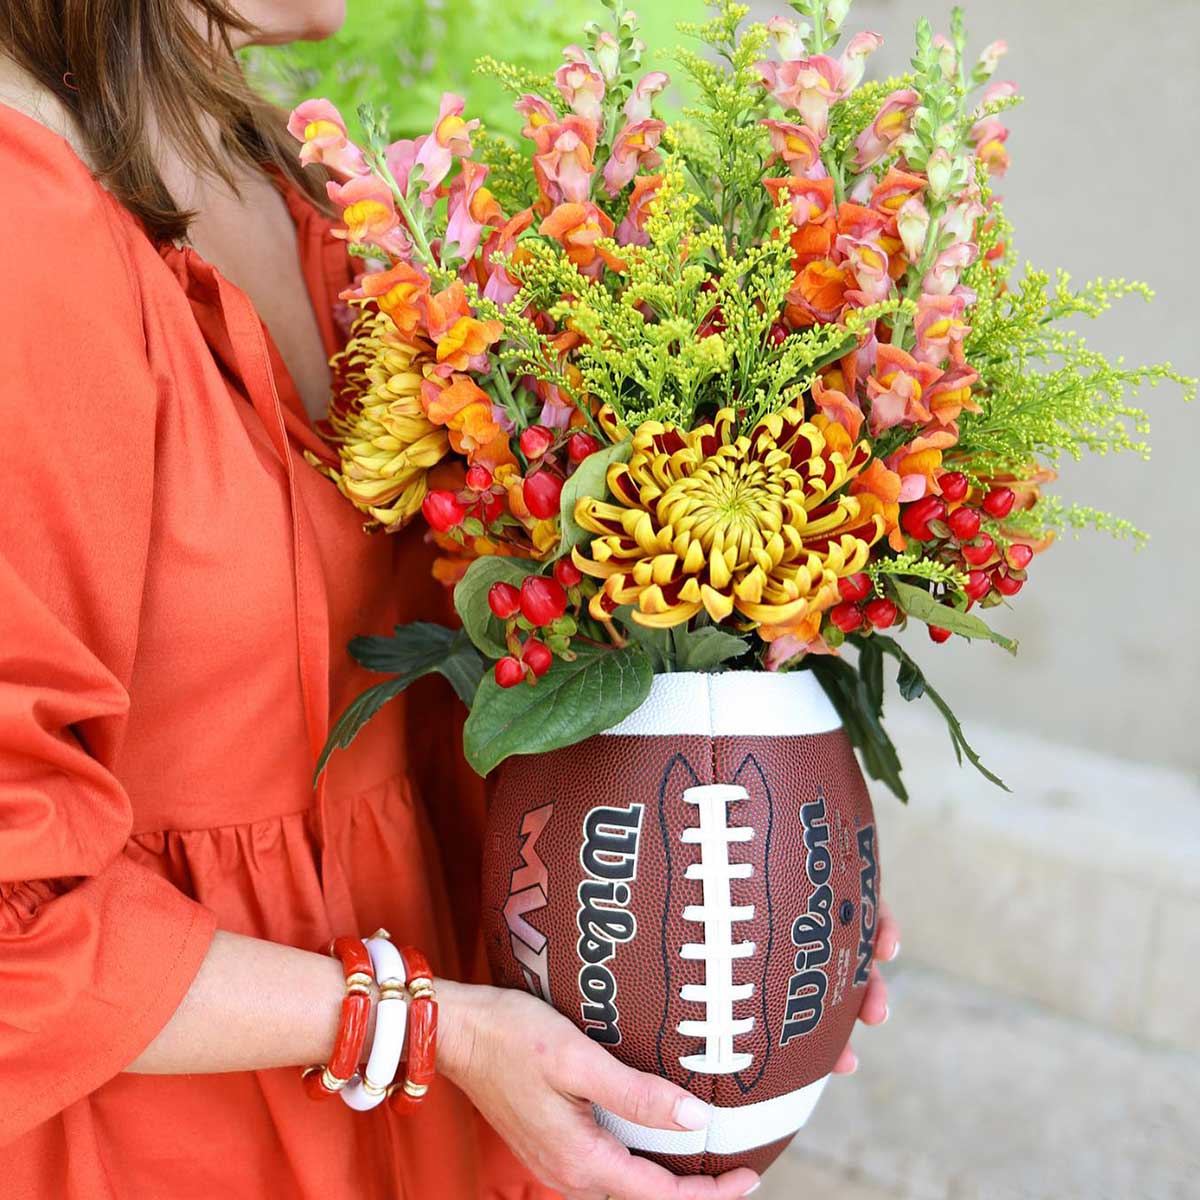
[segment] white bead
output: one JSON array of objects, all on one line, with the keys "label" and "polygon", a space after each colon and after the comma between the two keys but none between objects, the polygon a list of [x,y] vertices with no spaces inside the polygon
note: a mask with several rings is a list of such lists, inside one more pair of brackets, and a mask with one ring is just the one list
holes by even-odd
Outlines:
[{"label": "white bead", "polygon": [[[364,1085],[364,1078],[357,1074],[339,1093],[347,1105],[357,1111],[368,1111],[383,1102],[387,1086],[393,1082],[399,1068],[405,1042],[408,1004],[402,996],[381,999],[377,1006],[374,1037],[365,1072],[365,1079],[378,1091],[370,1091]],[[407,977],[403,958],[392,942],[384,938],[369,938],[364,943],[370,956],[378,984],[381,988],[389,984],[404,986]]]}]

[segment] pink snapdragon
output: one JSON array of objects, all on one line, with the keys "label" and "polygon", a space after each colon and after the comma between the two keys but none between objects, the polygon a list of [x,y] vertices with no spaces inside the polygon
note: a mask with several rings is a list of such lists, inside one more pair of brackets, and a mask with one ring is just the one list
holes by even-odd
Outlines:
[{"label": "pink snapdragon", "polygon": [[347,178],[369,173],[370,168],[361,149],[349,140],[345,123],[337,108],[327,99],[312,99],[302,103],[293,110],[288,121],[288,132],[302,143],[299,157],[302,164],[322,163],[333,173]]},{"label": "pink snapdragon", "polygon": [[427,206],[431,206],[436,198],[435,193],[451,169],[454,158],[468,157],[472,152],[470,135],[480,124],[479,120],[464,121],[462,115],[465,109],[465,99],[447,91],[442,97],[438,117],[431,134],[425,138],[416,155],[414,166],[421,169],[416,181],[424,188],[422,199]]},{"label": "pink snapdragon", "polygon": [[555,84],[564,101],[574,114],[597,123],[601,122],[606,85],[601,73],[590,63],[586,56],[571,59],[557,70]]},{"label": "pink snapdragon", "polygon": [[891,93],[870,125],[860,135],[855,143],[857,152],[854,166],[861,172],[877,164],[891,152],[897,140],[909,130],[914,112],[919,99],[917,92],[912,89],[902,89]]},{"label": "pink snapdragon", "polygon": [[791,174],[799,177],[818,178],[828,174],[821,158],[821,143],[814,131],[806,126],[775,119],[765,119],[760,122],[769,132],[773,154],[768,166],[781,158],[786,164]]},{"label": "pink snapdragon", "polygon": [[962,272],[977,260],[979,247],[974,243],[957,242],[939,253],[922,282],[922,289],[924,293],[941,296],[949,296],[957,288]]},{"label": "pink snapdragon", "polygon": [[593,121],[571,114],[559,122],[539,127],[534,138],[538,152],[534,155],[535,173],[552,206],[565,202],[582,203],[589,199],[595,167],[593,158],[598,136],[597,124]]},{"label": "pink snapdragon", "polygon": [[866,59],[883,45],[883,39],[879,34],[872,32],[861,32],[853,37],[842,55],[839,63],[842,74],[840,93],[841,97],[847,95],[856,88],[861,81],[865,72]]},{"label": "pink snapdragon", "polygon": [[824,378],[818,375],[814,381],[811,391],[812,400],[816,408],[845,429],[853,441],[857,442],[865,417],[864,413],[858,403],[843,391],[827,385]]},{"label": "pink snapdragon", "polygon": [[512,107],[525,118],[525,124],[521,132],[525,138],[534,139],[538,129],[545,125],[555,123],[558,119],[558,115],[552,106],[542,97],[529,93],[521,95]]},{"label": "pink snapdragon", "polygon": [[498,228],[503,221],[503,215],[497,201],[485,183],[490,168],[467,158],[462,164],[462,169],[450,185],[447,214],[446,243],[457,247],[457,253],[462,259],[471,260],[479,245],[484,226]]},{"label": "pink snapdragon", "polygon": [[493,261],[497,254],[512,255],[519,238],[533,223],[534,215],[532,208],[526,208],[495,230],[484,244],[479,257],[477,270],[483,280],[482,295],[500,305],[508,304],[520,290],[520,286],[502,265]]},{"label": "pink snapdragon", "polygon": [[328,181],[327,193],[332,203],[340,209],[346,228],[333,231],[334,236],[353,242],[375,245],[398,257],[406,258],[411,252],[411,244],[407,233],[397,215],[391,188],[375,175],[358,175],[343,183]]},{"label": "pink snapdragon", "polygon": [[914,327],[917,344],[913,354],[917,360],[938,367],[944,366],[948,359],[960,360],[962,344],[970,329],[963,319],[967,301],[961,296],[925,294],[919,298]]},{"label": "pink snapdragon", "polygon": [[871,404],[869,419],[871,435],[876,436],[885,430],[901,424],[909,425],[924,424],[930,420],[932,414],[922,402],[925,391],[937,381],[942,373],[935,367],[918,361],[900,348],[889,344],[879,346],[874,372],[866,381]]},{"label": "pink snapdragon", "polygon": [[1005,147],[1010,131],[997,117],[989,117],[977,123],[971,131],[971,139],[975,146],[977,156],[988,168],[991,174],[999,177],[1005,174],[1010,163],[1010,157]]},{"label": "pink snapdragon", "polygon": [[651,118],[653,114],[653,99],[669,84],[669,77],[664,71],[649,72],[637,83],[624,106],[624,112],[629,122],[635,123]]},{"label": "pink snapdragon", "polygon": [[635,176],[643,168],[652,170],[662,164],[662,156],[656,151],[666,126],[662,120],[647,119],[634,123],[626,123],[615,139],[610,157],[603,171],[606,190],[610,196],[615,197]]},{"label": "pink snapdragon", "polygon": [[781,59],[786,60],[798,60],[804,58],[807,53],[806,41],[812,30],[812,26],[807,23],[800,25],[789,19],[777,15],[766,22],[766,28],[774,43]]},{"label": "pink snapdragon", "polygon": [[838,62],[828,56],[818,55],[810,58],[777,63],[765,62],[758,64],[764,84],[771,95],[786,109],[798,111],[804,124],[810,127],[819,139],[824,139],[828,128],[828,116],[831,105],[841,96],[842,70]]},{"label": "pink snapdragon", "polygon": [[846,300],[859,308],[884,301],[891,293],[892,283],[889,273],[889,257],[876,242],[842,235],[835,240],[835,251],[854,276],[856,287],[846,292]]},{"label": "pink snapdragon", "polygon": [[412,169],[427,135],[423,135],[415,139],[401,139],[388,146],[385,152],[385,159],[388,169],[402,194],[407,198],[408,194]]},{"label": "pink snapdragon", "polygon": [[920,196],[912,196],[901,205],[896,215],[897,231],[909,262],[919,262],[926,246],[931,217],[929,212]]}]

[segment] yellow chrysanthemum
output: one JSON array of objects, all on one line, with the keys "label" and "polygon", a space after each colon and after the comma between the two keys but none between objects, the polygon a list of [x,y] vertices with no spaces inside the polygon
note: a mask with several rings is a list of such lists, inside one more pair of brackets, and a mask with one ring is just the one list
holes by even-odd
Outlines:
[{"label": "yellow chrysanthemum", "polygon": [[711,423],[690,432],[646,421],[635,432],[630,462],[610,466],[606,482],[616,504],[585,498],[576,507],[576,521],[591,534],[590,555],[576,548],[573,560],[582,571],[605,582],[592,601],[593,616],[605,617],[620,605],[634,605],[633,619],[644,626],[665,628],[679,624],[704,611],[716,622],[733,617],[742,626],[762,626],[763,637],[795,625],[837,601],[837,579],[861,570],[885,525],[874,496],[834,495],[866,465],[870,454],[865,442],[853,447],[844,429],[819,416],[806,422],[801,411],[792,408],[767,416],[746,435],[735,436],[735,411],[723,408]]},{"label": "yellow chrysanthemum", "polygon": [[389,531],[400,527],[419,511],[427,490],[426,473],[446,456],[449,449],[447,430],[428,419],[420,399],[426,365],[433,362],[433,350],[426,342],[403,335],[387,315],[369,308],[356,320],[348,346],[334,360],[335,384],[327,431],[338,448],[341,468],[324,470],[348,499]]}]

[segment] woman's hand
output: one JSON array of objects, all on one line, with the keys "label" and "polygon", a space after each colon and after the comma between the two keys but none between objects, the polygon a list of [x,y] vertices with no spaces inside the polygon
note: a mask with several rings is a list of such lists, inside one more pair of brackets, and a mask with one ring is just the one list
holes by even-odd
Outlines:
[{"label": "woman's hand", "polygon": [[628,1068],[545,1003],[522,991],[438,982],[440,1018],[438,1068],[468,1095],[513,1151],[539,1180],[573,1200],[733,1200],[757,1188],[758,1176],[744,1167],[716,1179],[705,1177],[679,1178],[649,1161],[632,1155],[617,1139],[594,1123],[592,1101],[623,1118],[643,1125],[675,1131],[704,1127],[706,1105],[669,1081]]},{"label": "woman's hand", "polygon": [[[877,963],[892,961],[897,956],[900,946],[898,925],[887,905],[881,901],[875,947],[875,962],[872,966],[864,999],[860,1010],[858,1019],[867,1025],[879,1025],[888,1019],[888,1009],[886,984]],[[847,1044],[834,1067],[834,1073],[851,1073],[857,1069],[858,1059],[851,1045]]]}]

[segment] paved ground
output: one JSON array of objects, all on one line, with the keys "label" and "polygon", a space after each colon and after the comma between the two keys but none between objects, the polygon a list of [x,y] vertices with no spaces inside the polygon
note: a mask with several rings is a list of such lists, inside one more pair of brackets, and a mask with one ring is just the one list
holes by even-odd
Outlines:
[{"label": "paved ground", "polygon": [[856,1076],[831,1082],[811,1122],[766,1179],[760,1200],[1107,1200],[1196,1200],[1200,1195],[1200,1057],[1154,1047],[1052,1014],[1024,1002],[912,966],[892,971],[892,1014],[887,1026],[855,1037],[862,1064]]}]

